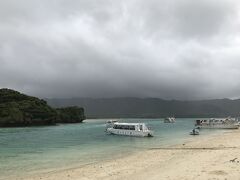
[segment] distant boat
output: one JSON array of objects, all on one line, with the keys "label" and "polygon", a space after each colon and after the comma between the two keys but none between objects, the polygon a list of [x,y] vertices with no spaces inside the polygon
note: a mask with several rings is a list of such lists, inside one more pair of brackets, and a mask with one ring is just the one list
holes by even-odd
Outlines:
[{"label": "distant boat", "polygon": [[175,123],[176,122],[175,117],[168,117],[164,119],[164,123]]},{"label": "distant boat", "polygon": [[108,120],[106,123],[106,131],[108,127],[109,128],[110,128],[114,126],[114,123],[118,122],[118,120],[113,120],[115,119],[111,120]]},{"label": "distant boat", "polygon": [[190,135],[199,135],[199,130],[195,128],[190,132]]},{"label": "distant boat", "polygon": [[212,129],[238,129],[239,127],[239,123],[236,119],[230,118],[221,119],[211,118],[212,119],[204,120],[196,120],[195,127],[199,128]]},{"label": "distant boat", "polygon": [[146,123],[123,123],[115,122],[117,123],[113,123],[113,126],[106,129],[106,132],[110,134],[120,135],[129,136],[149,137],[151,137],[153,136],[153,131],[150,130],[145,124]]},{"label": "distant boat", "polygon": [[114,120],[109,120],[105,123],[110,124],[118,122],[118,120],[116,120],[112,119]]}]

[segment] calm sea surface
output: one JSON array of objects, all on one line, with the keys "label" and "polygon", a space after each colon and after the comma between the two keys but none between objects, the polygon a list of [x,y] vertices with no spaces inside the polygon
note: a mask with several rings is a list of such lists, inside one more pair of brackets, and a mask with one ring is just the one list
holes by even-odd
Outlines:
[{"label": "calm sea surface", "polygon": [[[177,119],[177,122],[173,124],[163,123],[163,119],[119,119],[120,122],[144,122],[154,130],[154,137],[150,138],[131,137],[123,136],[109,135],[105,134],[105,125],[106,119],[96,120],[87,120],[83,122],[85,123],[42,127],[16,128],[0,128],[0,179],[5,179],[11,176],[21,176],[34,173],[70,167],[78,166],[110,159],[133,153],[136,151],[142,150],[154,147],[161,147],[181,143],[193,137],[189,135],[190,130],[194,127],[194,119],[189,118],[187,119],[181,118],[183,119]],[[217,133],[221,131],[214,130],[201,130],[201,136],[207,135],[211,133]]]}]

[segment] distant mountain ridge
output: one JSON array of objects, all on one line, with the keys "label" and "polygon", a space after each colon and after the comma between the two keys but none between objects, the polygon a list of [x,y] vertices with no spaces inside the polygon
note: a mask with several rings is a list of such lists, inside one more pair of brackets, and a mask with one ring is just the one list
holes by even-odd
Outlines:
[{"label": "distant mountain ridge", "polygon": [[204,100],[194,101],[167,100],[156,98],[100,98],[96,99],[92,98],[73,98],[69,99],[46,99],[49,105],[54,107],[77,106],[84,107],[87,118],[162,118],[167,116],[184,117],[224,117],[229,116],[236,117],[240,116],[240,99],[235,100],[225,99]]}]

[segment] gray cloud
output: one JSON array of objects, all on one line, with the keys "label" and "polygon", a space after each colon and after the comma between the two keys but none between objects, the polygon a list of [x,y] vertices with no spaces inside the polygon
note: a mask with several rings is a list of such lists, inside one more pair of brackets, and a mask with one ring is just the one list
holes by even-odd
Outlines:
[{"label": "gray cloud", "polygon": [[116,97],[123,96],[156,97],[171,99],[202,99],[230,97],[240,97],[240,84],[238,80],[240,76],[240,52],[239,15],[240,3],[236,0],[204,0],[200,1],[184,0],[162,1],[152,0],[147,1],[141,0],[124,1],[74,0],[65,1],[61,0],[46,1],[14,0],[2,1],[0,7],[0,87],[7,87],[16,89],[32,95],[43,97]]}]

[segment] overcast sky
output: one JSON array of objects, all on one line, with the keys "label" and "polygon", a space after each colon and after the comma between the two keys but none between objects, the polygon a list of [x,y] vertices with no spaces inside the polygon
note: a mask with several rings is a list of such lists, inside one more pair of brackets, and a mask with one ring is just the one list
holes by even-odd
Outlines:
[{"label": "overcast sky", "polygon": [[240,2],[236,0],[113,0],[0,0],[0,87],[12,88],[28,94],[40,97],[126,97],[157,97],[167,99],[180,99],[184,100],[197,99],[228,98],[240,98]]}]

